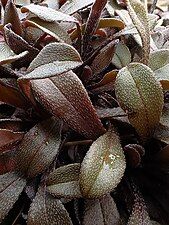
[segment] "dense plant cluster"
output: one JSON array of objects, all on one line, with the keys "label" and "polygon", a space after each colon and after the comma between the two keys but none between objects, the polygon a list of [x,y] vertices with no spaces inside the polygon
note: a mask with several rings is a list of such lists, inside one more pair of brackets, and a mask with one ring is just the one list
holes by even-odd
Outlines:
[{"label": "dense plant cluster", "polygon": [[66,0],[23,1],[1,0],[0,49],[0,224],[5,225],[23,224],[34,225],[156,225],[160,224],[165,225],[169,224],[169,102],[168,94],[169,86],[169,15],[167,2],[151,2],[136,0]]}]

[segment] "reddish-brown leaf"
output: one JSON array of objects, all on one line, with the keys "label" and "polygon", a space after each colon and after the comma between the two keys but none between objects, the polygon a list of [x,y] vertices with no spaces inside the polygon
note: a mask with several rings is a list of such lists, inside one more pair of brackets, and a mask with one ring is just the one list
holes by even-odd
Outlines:
[{"label": "reddish-brown leaf", "polygon": [[30,131],[26,133],[23,139],[18,148],[17,153],[17,161],[19,170],[21,171],[29,177],[33,177],[40,173],[41,173],[50,166],[57,154],[59,149],[61,139],[60,135],[61,123],[58,121],[52,118],[49,119],[44,121],[40,123],[33,127]]},{"label": "reddish-brown leaf", "polygon": [[15,150],[13,151],[7,152],[3,154],[0,154],[0,175],[10,172],[14,171],[16,168],[15,152]]},{"label": "reddish-brown leaf", "polygon": [[36,98],[45,108],[55,116],[60,118],[64,120],[71,128],[80,133],[88,138],[96,138],[105,132],[105,130],[102,125],[101,122],[97,116],[96,112],[83,85],[79,79],[76,74],[71,71],[66,73],[65,73],[50,79],[37,80],[31,81],[33,91]]}]

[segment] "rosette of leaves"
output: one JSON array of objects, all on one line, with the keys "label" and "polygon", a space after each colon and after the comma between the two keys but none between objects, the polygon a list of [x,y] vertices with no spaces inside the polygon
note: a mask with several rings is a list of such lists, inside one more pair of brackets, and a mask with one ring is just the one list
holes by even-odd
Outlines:
[{"label": "rosette of leaves", "polygon": [[[40,2],[1,0],[0,39],[0,224],[57,225],[115,225],[132,224],[136,225],[169,224],[169,195],[168,191],[169,179],[168,175],[169,165],[168,149],[169,139],[169,113],[168,100],[169,78],[168,74],[169,66],[169,51],[166,38],[168,30],[166,16],[168,12],[163,12],[154,1],[147,5],[147,1],[133,0],[120,1],[94,0],[45,0]],[[163,32],[158,36],[160,28]]]}]

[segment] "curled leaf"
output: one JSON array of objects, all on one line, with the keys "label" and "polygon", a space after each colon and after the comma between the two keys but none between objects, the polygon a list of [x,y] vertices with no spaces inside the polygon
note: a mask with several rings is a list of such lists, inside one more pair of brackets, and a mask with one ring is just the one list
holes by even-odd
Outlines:
[{"label": "curled leaf", "polygon": [[92,224],[99,225],[120,225],[120,216],[117,209],[116,205],[113,199],[110,195],[106,195],[106,196],[100,199],[90,200],[86,200],[85,202],[85,206],[83,222],[82,224],[85,225],[94,225]]},{"label": "curled leaf", "polygon": [[51,194],[56,197],[71,198],[80,198],[81,196],[79,185],[79,178],[80,168],[80,164],[76,163],[77,164],[71,164],[64,166],[58,168],[51,173],[50,174],[48,178],[47,185],[47,191]]},{"label": "curled leaf", "polygon": [[17,153],[17,157],[18,169],[28,176],[29,177],[33,177],[42,172],[52,163],[58,152],[58,151],[60,144],[60,128],[61,124],[58,121],[51,118],[40,123],[33,127],[30,131],[26,133],[22,141],[19,145]]},{"label": "curled leaf", "polygon": [[65,121],[71,128],[80,133],[88,138],[96,138],[105,132],[105,130],[99,119],[86,91],[83,85],[77,75],[71,71],[54,77],[49,79],[35,80],[31,81],[33,93],[37,100],[51,113],[55,116]]},{"label": "curled leaf", "polygon": [[18,55],[15,54],[9,47],[5,42],[0,42],[0,53],[1,51],[0,58],[0,65],[7,64],[11,63],[25,56],[28,52],[26,51],[23,52]]},{"label": "curled leaf", "polygon": [[53,225],[61,225],[59,224],[68,225],[72,225],[72,222],[70,218],[68,213],[61,202],[61,201],[53,197],[47,193],[46,192],[46,187],[44,187],[40,186],[34,200],[33,201],[31,205],[30,209],[28,213],[28,225]]},{"label": "curled leaf", "polygon": [[19,79],[33,79],[51,77],[65,72],[73,69],[81,65],[82,63],[81,57],[74,47],[65,43],[51,43],[44,47],[34,60],[31,63],[28,69],[28,74],[21,78]]},{"label": "curled leaf", "polygon": [[[115,88],[116,96],[123,110],[131,113],[128,116],[130,122],[136,130],[143,140],[151,137],[157,125],[158,126],[164,102],[162,89],[158,81],[155,79],[153,71],[148,67],[142,64],[138,63],[131,63],[126,67],[122,68],[119,72],[116,79]],[[153,97],[156,96],[156,98]]]},{"label": "curled leaf", "polygon": [[14,173],[6,173],[8,174],[0,175],[0,222],[2,222],[2,221],[17,200],[23,189],[26,184],[26,180],[25,180]]},{"label": "curled leaf", "polygon": [[81,166],[80,179],[80,186],[82,195],[87,198],[95,198],[100,197],[105,194],[113,190],[117,186],[121,179],[124,173],[126,165],[123,151],[117,134],[111,129],[106,133],[98,138],[91,146],[84,159]]}]

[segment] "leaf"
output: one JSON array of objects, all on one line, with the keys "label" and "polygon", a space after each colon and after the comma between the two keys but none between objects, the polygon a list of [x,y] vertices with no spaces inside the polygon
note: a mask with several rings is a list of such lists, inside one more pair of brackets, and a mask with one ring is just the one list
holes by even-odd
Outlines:
[{"label": "leaf", "polygon": [[34,200],[33,201],[31,205],[30,209],[28,213],[28,225],[53,225],[73,225],[68,213],[64,207],[60,200],[57,199],[46,193],[46,187],[44,187],[40,186]]},{"label": "leaf", "polygon": [[12,173],[6,173],[8,174],[0,175],[0,222],[2,222],[2,221],[17,200],[23,189],[26,184],[26,181],[22,178],[17,175],[18,174]]},{"label": "leaf", "polygon": [[128,65],[131,61],[131,55],[130,51],[126,45],[120,42],[119,42],[116,47],[114,55],[112,59],[112,63],[119,69],[120,69]]},{"label": "leaf", "polygon": [[36,99],[51,113],[55,116],[58,117],[67,123],[70,128],[73,129],[88,138],[96,138],[105,132],[103,126],[98,118],[95,110],[84,87],[79,79],[76,74],[71,71],[66,73],[65,73],[50,79],[36,80],[31,81],[32,87],[33,92]]},{"label": "leaf", "polygon": [[12,23],[12,29],[16,34],[21,35],[22,35],[22,28],[21,24],[17,10],[17,9],[13,1],[14,0],[8,0],[6,5],[5,7],[4,18],[4,22],[3,24],[5,25],[10,23],[11,25]]},{"label": "leaf", "polygon": [[150,138],[159,122],[163,106],[163,94],[162,89],[158,81],[155,79],[153,71],[148,67],[140,63],[131,63],[126,67],[122,68],[119,72],[116,79],[115,86],[115,90],[116,96],[123,110],[130,113],[128,116],[129,120],[132,125],[136,130],[144,142],[148,138]]},{"label": "leaf", "polygon": [[84,159],[81,165],[80,180],[80,186],[83,197],[88,198],[95,198],[100,197],[105,194],[113,190],[118,184],[123,176],[126,166],[124,154],[117,134],[111,129],[106,133],[98,138],[91,146]]},{"label": "leaf", "polygon": [[151,220],[150,222],[150,217],[149,217],[145,203],[142,197],[137,194],[135,194],[135,198],[134,203],[132,210],[132,214],[130,215],[129,220],[127,224],[128,225],[138,225],[142,224],[147,225],[152,225]]},{"label": "leaf", "polygon": [[64,166],[60,167],[56,169],[49,175],[47,183],[47,191],[52,195],[55,197],[60,198],[80,198],[81,196],[79,185],[79,178],[80,168],[80,164],[76,163],[75,164],[71,164]]},{"label": "leaf", "polygon": [[10,172],[14,171],[16,168],[15,152],[16,151],[10,151],[3,154],[0,154],[0,175]]},{"label": "leaf", "polygon": [[133,23],[137,29],[140,36],[142,40],[142,50],[143,52],[142,61],[144,64],[148,64],[150,49],[150,33],[148,17],[147,11],[142,3],[138,0],[127,0],[126,2],[128,11],[129,13]]},{"label": "leaf", "polygon": [[65,30],[61,27],[59,23],[55,22],[47,22],[42,20],[38,18],[31,18],[25,22],[27,26],[30,26],[38,28],[44,32],[55,38],[57,40],[61,42],[64,42],[68,44],[71,44],[71,41],[69,36]]},{"label": "leaf", "polygon": [[19,144],[17,152],[17,157],[18,169],[29,177],[33,177],[40,173],[44,172],[50,165],[52,163],[58,152],[61,140],[60,134],[60,130],[61,124],[57,121],[52,118],[49,119],[44,121],[34,126],[30,131],[26,133],[21,143]]},{"label": "leaf", "polygon": [[81,57],[74,47],[65,43],[51,43],[49,44],[43,48],[36,58],[32,61],[28,69],[28,74],[27,74],[19,79],[33,79],[51,77],[66,72],[75,68],[81,65],[82,63]]},{"label": "leaf", "polygon": [[72,0],[70,1],[66,1],[66,3],[59,9],[63,12],[67,14],[72,14],[84,8],[85,8],[90,5],[95,1],[93,0],[82,0],[84,1],[78,0]]},{"label": "leaf", "polygon": [[[115,51],[115,47],[116,43],[115,41],[112,41],[103,48],[101,50],[97,56],[96,56],[91,65],[91,68],[94,74],[95,75],[101,72],[108,67],[111,62],[112,59]],[[103,56],[104,54],[104,58]]]},{"label": "leaf", "polygon": [[151,53],[150,56],[149,67],[154,71],[156,78],[162,85],[163,89],[168,90],[169,90],[169,76],[168,72],[169,68],[169,50],[167,49],[160,49],[162,50],[158,50]]},{"label": "leaf", "polygon": [[14,132],[10,130],[2,129],[0,129],[0,138],[1,136],[0,143],[0,153],[10,149],[10,147],[12,147],[18,143],[18,142],[22,140],[23,136],[23,133],[19,132]]},{"label": "leaf", "polygon": [[83,222],[82,224],[85,225],[94,225],[92,224],[99,225],[120,225],[120,216],[117,209],[116,205],[113,199],[110,195],[106,195],[106,196],[100,199],[90,200],[86,200],[85,202],[85,206]]},{"label": "leaf", "polygon": [[27,108],[30,106],[26,99],[23,97],[22,93],[18,90],[16,82],[16,80],[12,78],[7,78],[9,79],[0,79],[0,101],[1,101],[10,105],[17,107],[26,109]]},{"label": "leaf", "polygon": [[0,53],[1,51],[0,58],[0,65],[7,64],[9,64],[13,62],[18,59],[19,59],[25,56],[28,53],[25,51],[23,52],[18,55],[15,54],[9,47],[5,42],[0,42]]},{"label": "leaf", "polygon": [[47,7],[33,4],[29,4],[31,5],[27,5],[21,8],[21,12],[23,13],[30,12],[39,18],[45,21],[50,22],[62,21],[65,22],[71,22],[78,23],[78,21],[72,16],[66,15],[68,14],[63,13],[60,11],[55,10]]},{"label": "leaf", "polygon": [[107,119],[114,117],[120,117],[121,115],[126,116],[128,115],[126,114],[125,113],[120,107],[115,107],[117,108],[103,108],[99,109],[101,108],[96,109],[97,113],[97,116],[98,114],[99,118],[104,119],[106,118]]}]

